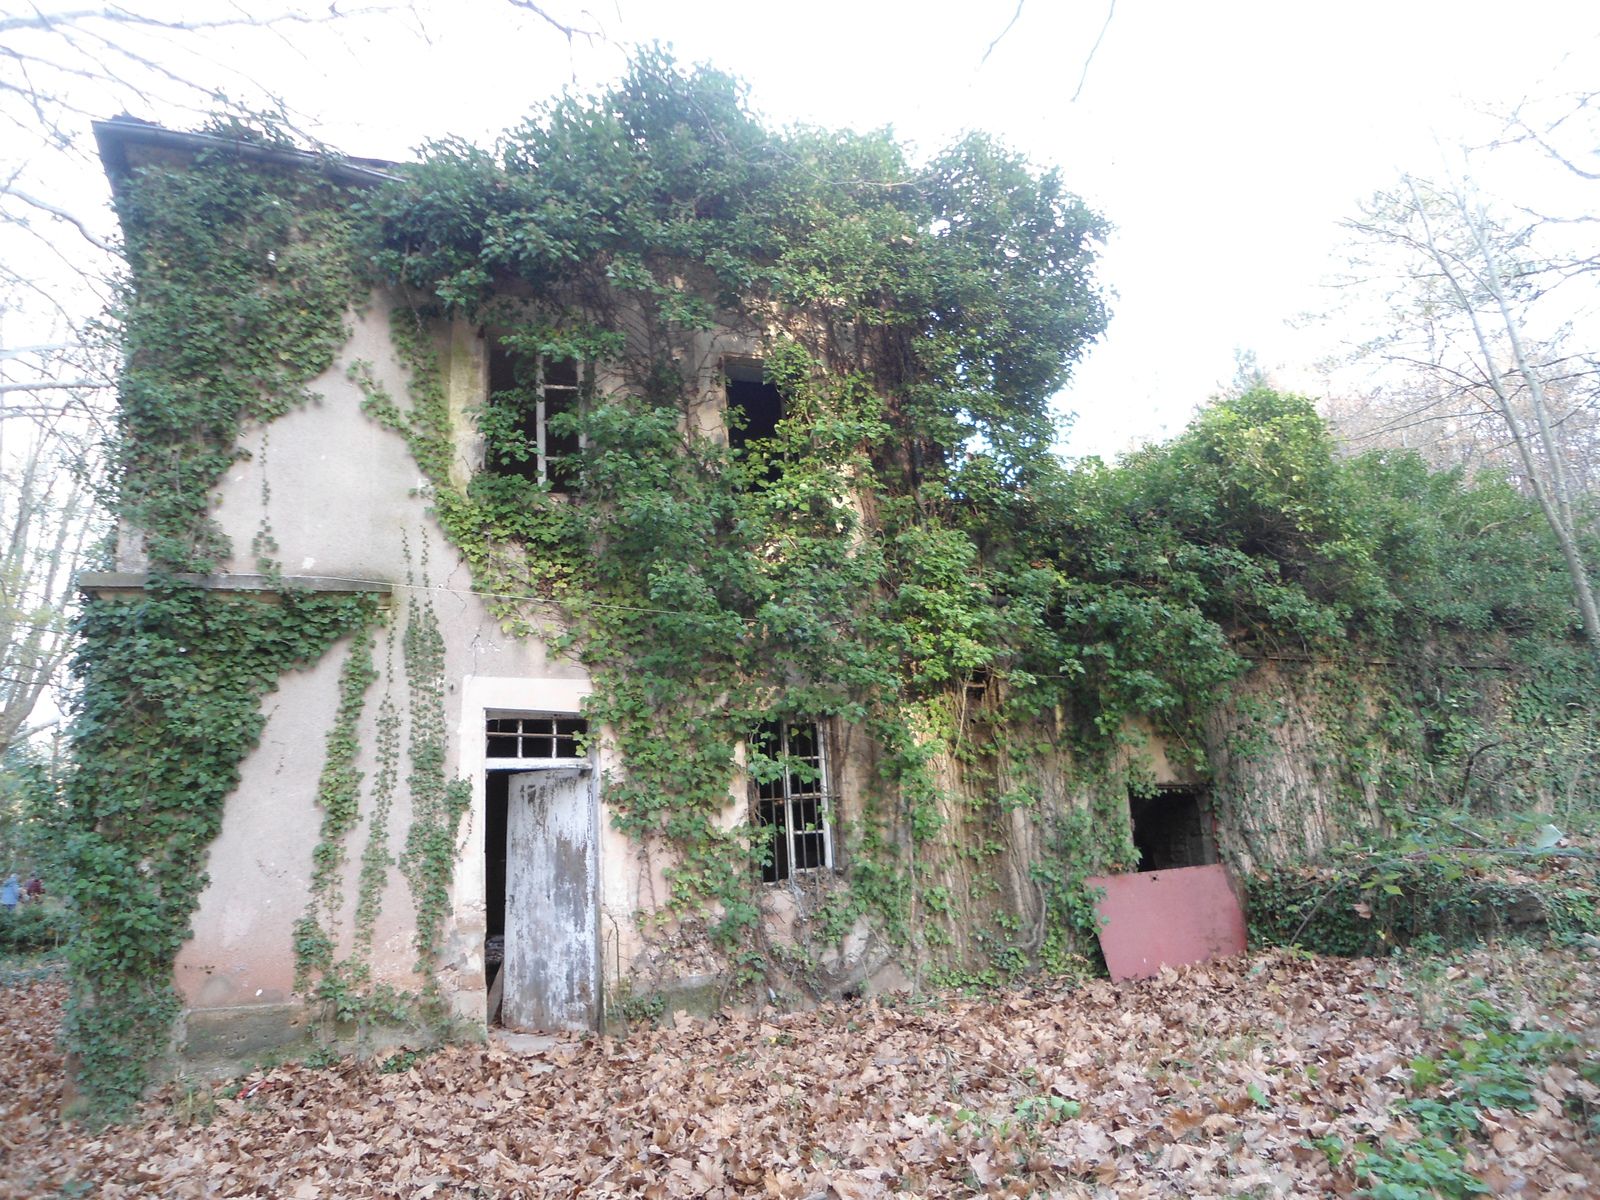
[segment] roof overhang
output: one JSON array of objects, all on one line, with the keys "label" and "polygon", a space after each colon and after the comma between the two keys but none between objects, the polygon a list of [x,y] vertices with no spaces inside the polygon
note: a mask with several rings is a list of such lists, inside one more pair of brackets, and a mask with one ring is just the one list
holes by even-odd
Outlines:
[{"label": "roof overhang", "polygon": [[94,122],[93,130],[103,165],[115,191],[136,167],[152,161],[189,159],[208,151],[225,151],[251,161],[320,171],[335,183],[371,187],[397,178],[391,169],[399,164],[385,160],[352,158],[263,145],[249,140],[218,135],[171,130],[133,117],[123,116],[111,120]]}]

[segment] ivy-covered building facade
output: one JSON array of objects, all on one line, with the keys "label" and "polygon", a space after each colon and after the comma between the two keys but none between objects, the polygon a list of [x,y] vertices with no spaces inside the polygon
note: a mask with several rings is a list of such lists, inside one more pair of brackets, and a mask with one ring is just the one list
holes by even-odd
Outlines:
[{"label": "ivy-covered building facade", "polygon": [[[69,1037],[85,1087],[110,1101],[135,1096],[155,1064],[226,1064],[289,1042],[375,1038],[381,1029],[598,1029],[698,1006],[786,1003],[1074,968],[1095,953],[1087,873],[1225,860],[1238,869],[1314,854],[1342,833],[1392,822],[1446,748],[1395,671],[1394,647],[1429,644],[1474,729],[1516,704],[1519,675],[1454,646],[1353,528],[1347,478],[1308,403],[1256,392],[1205,418],[1188,440],[1120,470],[1056,458],[1050,399],[1108,318],[1091,270],[1104,223],[1049,174],[976,137],[917,167],[887,135],[765,130],[732,79],[646,54],[610,93],[554,102],[491,152],[440,142],[405,167],[312,152],[235,124],[184,134],[124,119],[97,126],[129,257],[114,560],[86,576],[71,822],[77,911]],[[1459,600],[1463,645],[1514,609],[1547,645],[1564,642],[1558,603],[1508,594]],[[1515,496],[1497,492],[1455,505],[1522,521]],[[1422,472],[1383,485],[1469,495]]]}]

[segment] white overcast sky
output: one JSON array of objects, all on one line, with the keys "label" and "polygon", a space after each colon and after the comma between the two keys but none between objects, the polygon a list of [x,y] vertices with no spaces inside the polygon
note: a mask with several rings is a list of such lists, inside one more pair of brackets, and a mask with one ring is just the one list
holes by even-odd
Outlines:
[{"label": "white overcast sky", "polygon": [[1235,349],[1249,349],[1284,381],[1316,393],[1313,359],[1331,343],[1324,327],[1292,332],[1286,319],[1329,304],[1318,284],[1336,267],[1340,219],[1405,168],[1426,174],[1440,163],[1440,149],[1493,131],[1483,114],[1525,97],[1600,84],[1600,5],[1591,1],[1345,0],[1336,4],[1265,0],[1109,0],[1030,0],[985,63],[982,53],[1013,17],[1017,0],[964,0],[959,4],[866,0],[771,4],[724,0],[597,0],[591,8],[549,0],[548,11],[602,31],[604,38],[571,46],[536,18],[503,0],[417,1],[413,14],[343,26],[338,36],[294,31],[280,44],[253,39],[233,62],[312,121],[323,139],[350,154],[402,158],[425,137],[455,134],[485,142],[564,85],[591,91],[619,72],[625,47],[660,39],[686,60],[711,62],[748,80],[756,109],[771,122],[892,129],[925,154],[972,128],[995,132],[1042,165],[1060,166],[1069,185],[1116,225],[1100,274],[1114,294],[1111,328],[1080,369],[1061,404],[1078,415],[1066,451],[1108,454],[1181,427],[1193,409],[1233,375]]}]

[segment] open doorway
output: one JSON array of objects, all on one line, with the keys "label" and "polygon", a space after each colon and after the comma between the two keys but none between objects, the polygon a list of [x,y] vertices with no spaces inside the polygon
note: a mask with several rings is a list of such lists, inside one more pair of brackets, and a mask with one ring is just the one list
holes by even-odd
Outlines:
[{"label": "open doorway", "polygon": [[485,812],[484,833],[486,1021],[513,1029],[540,1030],[593,1027],[598,1009],[595,802],[590,771],[586,721],[575,714],[490,711],[485,718]]},{"label": "open doorway", "polygon": [[1133,842],[1139,854],[1138,871],[1145,872],[1213,864],[1218,861],[1209,806],[1204,788],[1183,786],[1163,786],[1146,795],[1129,795]]},{"label": "open doorway", "polygon": [[488,990],[489,1002],[486,1018],[490,1025],[498,1023],[504,980],[499,978],[504,964],[505,925],[506,841],[506,822],[510,772],[490,770],[486,778],[485,862],[486,937],[485,952],[485,984]]}]

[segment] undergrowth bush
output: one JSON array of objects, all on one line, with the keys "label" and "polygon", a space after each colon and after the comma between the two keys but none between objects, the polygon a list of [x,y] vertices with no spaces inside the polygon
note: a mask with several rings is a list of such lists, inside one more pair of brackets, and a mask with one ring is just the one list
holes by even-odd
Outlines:
[{"label": "undergrowth bush", "polygon": [[36,902],[20,906],[8,916],[0,916],[0,952],[15,952],[49,950],[56,948],[65,941],[68,931],[68,914],[60,907]]},{"label": "undergrowth bush", "polygon": [[1344,956],[1377,955],[1410,945],[1425,950],[1445,950],[1507,935],[1565,944],[1600,933],[1600,863],[1589,850],[1541,850],[1518,847],[1432,845],[1422,849],[1405,842],[1386,848],[1346,852],[1321,865],[1291,865],[1258,870],[1247,877],[1250,937],[1255,945],[1297,946],[1320,953]]}]

